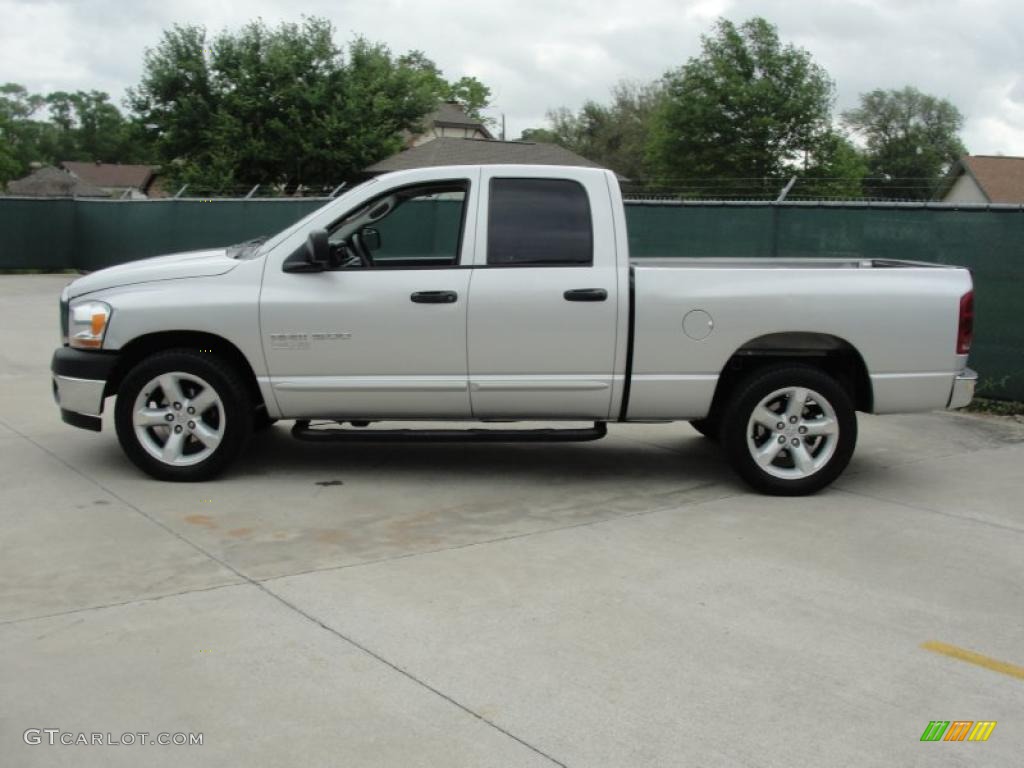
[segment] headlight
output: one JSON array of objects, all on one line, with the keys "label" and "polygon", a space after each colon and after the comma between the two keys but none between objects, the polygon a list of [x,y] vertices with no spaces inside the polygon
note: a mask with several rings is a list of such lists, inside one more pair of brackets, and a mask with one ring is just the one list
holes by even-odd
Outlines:
[{"label": "headlight", "polygon": [[94,301],[86,301],[77,304],[73,304],[70,308],[67,332],[70,347],[87,349],[98,349],[102,347],[104,337],[111,314],[111,307],[104,302]]}]

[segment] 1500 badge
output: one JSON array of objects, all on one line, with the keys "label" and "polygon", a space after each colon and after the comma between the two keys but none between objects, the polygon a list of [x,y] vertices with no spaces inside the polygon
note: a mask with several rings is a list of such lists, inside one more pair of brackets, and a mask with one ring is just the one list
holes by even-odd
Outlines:
[{"label": "1500 badge", "polygon": [[314,333],[284,333],[270,334],[271,349],[290,350],[306,350],[310,348],[313,341],[328,341],[347,340],[351,338],[351,332],[318,332]]}]

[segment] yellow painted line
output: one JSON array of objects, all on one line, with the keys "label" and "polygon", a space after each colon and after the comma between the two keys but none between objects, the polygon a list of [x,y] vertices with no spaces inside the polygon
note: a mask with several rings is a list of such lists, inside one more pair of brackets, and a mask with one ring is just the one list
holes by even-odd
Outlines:
[{"label": "yellow painted line", "polygon": [[956,646],[936,641],[928,641],[921,644],[921,648],[985,668],[1009,676],[1024,680],[1024,667],[1002,661]]}]

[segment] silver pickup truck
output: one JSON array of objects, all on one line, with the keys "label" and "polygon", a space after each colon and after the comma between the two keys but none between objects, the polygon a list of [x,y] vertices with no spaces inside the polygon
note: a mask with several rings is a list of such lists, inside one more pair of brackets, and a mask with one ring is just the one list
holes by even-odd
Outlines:
[{"label": "silver pickup truck", "polygon": [[[381,176],[352,189],[272,238],[235,247],[153,258],[106,269],[74,280],[61,295],[62,344],[52,361],[54,391],[64,422],[99,431],[105,398],[115,395],[114,422],[123,451],[141,469],[162,480],[202,480],[214,476],[239,455],[252,431],[280,419],[295,419],[294,437],[312,440],[585,440],[603,437],[608,422],[690,421],[702,434],[719,442],[741,477],[761,492],[796,495],[814,492],[834,480],[849,462],[857,437],[856,412],[891,413],[966,406],[977,376],[966,367],[973,322],[972,278],[965,269],[890,260],[813,260],[630,259],[623,202],[615,175],[598,169],[519,165],[428,168]],[[462,422],[461,428],[392,429],[368,424],[386,420]],[[473,422],[567,422],[563,429],[468,425]]]}]

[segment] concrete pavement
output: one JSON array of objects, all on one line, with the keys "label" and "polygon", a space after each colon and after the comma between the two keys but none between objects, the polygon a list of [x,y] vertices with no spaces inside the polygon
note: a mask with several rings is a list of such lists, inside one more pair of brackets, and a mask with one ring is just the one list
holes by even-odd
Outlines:
[{"label": "concrete pavement", "polygon": [[[100,436],[62,425],[49,393],[48,361],[57,339],[57,296],[68,276],[0,276],[0,577],[0,765],[621,766],[1014,765],[1024,749],[1024,678],[922,649],[927,640],[946,643],[1024,667],[1024,426],[1011,421],[945,413],[861,419],[861,442],[851,467],[833,489],[808,499],[772,499],[751,494],[733,478],[714,446],[684,425],[612,427],[608,438],[593,444],[485,446],[314,445],[292,441],[283,425],[257,437],[241,464],[219,482],[179,486],[149,480],[123,458],[108,418]],[[73,733],[202,732],[203,745],[28,745],[22,735],[31,727]],[[986,743],[921,743],[921,733],[933,719],[998,721]]]}]

